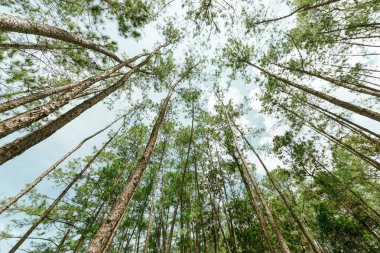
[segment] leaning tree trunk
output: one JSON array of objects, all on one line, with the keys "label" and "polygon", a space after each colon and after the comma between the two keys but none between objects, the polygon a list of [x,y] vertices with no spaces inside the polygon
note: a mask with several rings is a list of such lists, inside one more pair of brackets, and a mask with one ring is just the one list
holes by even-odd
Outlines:
[{"label": "leaning tree trunk", "polygon": [[144,248],[143,253],[148,253],[149,247],[150,234],[151,232],[153,221],[153,216],[155,205],[156,188],[157,188],[158,177],[157,177],[160,173],[163,163],[165,152],[165,143],[164,145],[164,149],[162,153],[157,171],[157,176],[156,176],[152,192],[151,203],[149,214],[149,220],[146,235]]},{"label": "leaning tree trunk", "polygon": [[256,150],[251,144],[242,132],[235,124],[232,120],[232,123],[238,131],[242,137],[248,145],[257,158],[264,169],[271,183],[277,192],[280,196],[295,222],[296,222],[302,233],[303,233],[307,240],[311,248],[314,253],[320,253],[320,252],[317,245],[315,244],[314,240],[303,224],[301,220],[294,211],[292,207],[287,200],[279,186],[277,185],[269,172],[269,171],[265,164]]},{"label": "leaning tree trunk", "polygon": [[48,123],[39,129],[27,135],[17,139],[11,143],[7,144],[0,148],[0,165],[20,154],[36,144],[44,140],[53,134],[68,123],[75,119],[79,115],[111,94],[115,91],[122,87],[124,83],[128,80],[130,76],[139,70],[142,66],[146,64],[149,60],[159,49],[157,49],[147,57],[144,61],[137,65],[117,82],[96,95],[87,100],[83,102],[79,105],[73,108],[58,118]]},{"label": "leaning tree trunk", "polygon": [[53,202],[40,216],[33,224],[24,234],[21,238],[12,248],[9,252],[9,253],[13,253],[17,251],[18,249],[29,236],[36,228],[39,224],[43,222],[45,218],[49,215],[52,210],[57,206],[60,201],[77,181],[79,180],[91,165],[101,153],[108,145],[117,135],[124,125],[124,123],[118,130],[97,152],[91,159],[84,167],[74,178]]},{"label": "leaning tree trunk", "polygon": [[[118,70],[129,63],[133,62],[142,57],[146,55],[146,53],[142,53],[126,61],[108,69],[104,71],[97,75],[88,78],[83,81],[77,83],[71,84],[74,86],[63,94],[53,99],[47,103],[34,108],[22,113],[16,115],[8,119],[4,120],[0,122],[0,138],[4,137],[18,130],[29,126],[35,122],[50,115],[50,114],[68,104],[72,100],[79,94],[97,82],[105,79]],[[136,70],[132,69],[124,75],[127,76],[133,74]]]},{"label": "leaning tree trunk", "polygon": [[348,102],[346,102],[331,96],[303,85],[298,84],[294,82],[266,70],[250,62],[245,61],[246,64],[250,65],[268,75],[295,88],[296,88],[312,95],[329,102],[340,107],[356,113],[366,117],[374,120],[380,122],[380,113],[358,106]]},{"label": "leaning tree trunk", "polygon": [[184,169],[182,174],[181,183],[180,189],[178,193],[178,197],[174,208],[171,226],[168,238],[167,245],[164,252],[166,253],[170,253],[171,248],[171,244],[174,230],[174,227],[178,210],[179,204],[182,202],[183,190],[185,182],[185,178],[189,163],[190,154],[192,146],[193,137],[194,123],[194,106],[193,104],[192,112],[192,116],[191,131],[189,145],[187,151]]},{"label": "leaning tree trunk", "polygon": [[275,253],[274,247],[273,247],[271,239],[266,223],[262,214],[256,198],[253,194],[252,191],[251,187],[247,178],[235,154],[231,154],[231,155],[235,162],[240,174],[247,193],[253,207],[262,229],[270,251],[271,253]]},{"label": "leaning tree trunk", "polygon": [[377,97],[379,98],[380,96],[380,90],[374,90],[368,87],[364,86],[358,86],[354,85],[335,79],[328,76],[325,76],[321,74],[305,70],[304,69],[292,68],[279,64],[275,64],[275,65],[287,70],[291,71],[295,71],[303,74],[319,78],[319,79],[324,80],[331,83],[344,88],[348,89],[352,91],[361,93]]},{"label": "leaning tree trunk", "polygon": [[247,163],[242,152],[239,147],[238,144],[235,134],[232,127],[232,124],[228,115],[225,110],[224,113],[227,119],[230,130],[232,134],[234,144],[237,151],[242,161],[246,171],[247,171],[256,192],[258,196],[260,201],[262,204],[270,222],[273,229],[276,235],[280,245],[283,253],[290,253],[290,251],[286,242],[281,232],[279,227],[278,227],[270,210],[264,198],[257,182],[252,172],[249,168]]},{"label": "leaning tree trunk", "polygon": [[318,8],[324,6],[329,5],[336,2],[338,2],[341,0],[328,0],[328,1],[320,3],[314,4],[315,5],[310,4],[306,4],[301,6],[295,10],[291,12],[290,13],[280,17],[258,21],[249,25],[253,26],[261,24],[269,23],[279,21],[283,19],[285,19],[294,15],[300,12],[308,11],[309,10]]},{"label": "leaning tree trunk", "polygon": [[0,207],[0,214],[4,212],[6,210],[32,189],[50,173],[54,170],[65,160],[72,154],[78,150],[81,146],[89,140],[108,129],[109,128],[122,118],[125,118],[126,115],[122,115],[124,116],[120,117],[102,129],[82,140],[75,148],[71,150],[57,161],[45,171],[31,183],[17,194],[5,203],[4,205]]},{"label": "leaning tree trunk", "polygon": [[98,45],[77,35],[55,27],[53,26],[35,23],[30,21],[13,16],[4,14],[0,14],[0,31],[4,31],[13,32],[43,36],[71,43],[87,48],[100,53],[109,57],[117,61],[118,62],[122,62],[122,60],[112,52],[104,47]]},{"label": "leaning tree trunk", "polygon": [[144,172],[146,168],[154,149],[160,128],[163,122],[171,96],[175,88],[186,76],[181,77],[171,88],[161,107],[158,117],[154,125],[142,157],[141,157],[123,191],[119,196],[107,217],[102,224],[100,228],[90,243],[87,249],[86,253],[103,253],[106,246],[107,242],[113,239],[115,229],[118,225],[128,207],[129,203],[133,196]]},{"label": "leaning tree trunk", "polygon": [[[7,111],[32,102],[37,101],[46,97],[60,93],[68,90],[74,88],[89,79],[86,79],[85,81],[68,84],[53,88],[49,87],[45,89],[36,92],[30,95],[23,96],[18,98],[7,101],[0,104],[0,113]],[[102,80],[105,80],[114,77],[114,75],[109,75]],[[74,97],[78,99],[78,96]]]}]

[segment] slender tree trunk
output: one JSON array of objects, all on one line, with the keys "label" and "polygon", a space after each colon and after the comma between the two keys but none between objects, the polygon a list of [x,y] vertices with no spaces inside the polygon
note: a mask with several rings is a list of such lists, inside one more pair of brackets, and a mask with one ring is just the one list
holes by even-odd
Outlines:
[{"label": "slender tree trunk", "polygon": [[245,185],[246,191],[253,207],[255,211],[260,224],[263,230],[266,241],[267,241],[268,247],[271,253],[275,252],[266,223],[262,214],[256,198],[253,194],[251,188],[251,187],[243,169],[238,160],[235,154],[231,154],[238,168],[244,185]]},{"label": "slender tree trunk", "polygon": [[[158,177],[156,177],[154,183],[152,184],[154,184],[152,192],[151,202],[149,216],[149,220],[146,235],[145,239],[145,243],[143,253],[148,253],[149,247],[150,234],[151,232],[153,221],[153,216],[155,205],[155,197],[158,178]],[[157,176],[160,174],[161,166],[162,168],[165,152],[165,145],[161,156],[157,173]]]},{"label": "slender tree trunk", "polygon": [[313,72],[302,69],[294,68],[287,67],[280,64],[275,64],[275,65],[287,70],[294,71],[321,79],[341,87],[357,92],[370,95],[377,97],[380,97],[380,90],[376,90],[370,89],[364,86],[356,86],[336,79]]},{"label": "slender tree trunk", "polygon": [[17,251],[17,250],[29,236],[35,229],[50,213],[57,205],[60,201],[77,181],[79,180],[91,165],[101,153],[107,146],[117,135],[124,125],[118,129],[118,130],[97,152],[84,167],[74,178],[66,187],[54,201],[49,207],[50,208],[46,209],[21,238],[12,248],[9,252],[9,253],[13,253]]},{"label": "slender tree trunk", "polygon": [[78,253],[85,240],[86,240],[89,229],[93,226],[97,219],[100,213],[103,208],[105,203],[103,201],[103,204],[96,210],[95,214],[92,219],[86,226],[83,233],[82,232],[81,236],[77,242],[77,243],[74,249],[73,253]]},{"label": "slender tree trunk", "polygon": [[61,252],[68,237],[71,231],[71,229],[67,229],[67,230],[60,242],[60,243],[57,248],[56,247],[55,253],[57,253]]},{"label": "slender tree trunk", "polygon": [[107,49],[92,42],[88,40],[84,39],[77,35],[55,27],[47,25],[35,23],[30,21],[13,16],[4,14],[0,14],[0,31],[4,31],[21,33],[38,35],[60,40],[81,46],[92,50],[98,52],[111,58],[118,62],[122,62],[122,60],[112,52]]},{"label": "slender tree trunk", "polygon": [[215,199],[214,195],[211,190],[210,187],[210,183],[207,179],[206,188],[209,194],[212,210],[212,211],[214,218],[214,222],[216,221],[219,229],[216,229],[217,232],[220,228],[220,230],[222,234],[223,240],[226,246],[229,253],[233,253],[232,252],[228,243],[228,241],[223,228],[220,221],[218,214],[219,213]]},{"label": "slender tree trunk", "polygon": [[[195,180],[197,195],[198,200],[200,200],[201,206],[202,211],[203,209],[203,199],[200,192],[199,186],[198,175],[197,166],[195,166]],[[205,235],[204,226],[205,222],[204,221],[203,212],[200,213],[201,224],[201,228],[202,236],[204,247],[204,252],[207,252],[207,240]]]},{"label": "slender tree trunk", "polygon": [[[4,137],[18,130],[29,126],[35,122],[50,115],[52,112],[56,111],[62,107],[67,104],[79,94],[86,89],[92,85],[97,82],[105,79],[113,73],[129,63],[130,63],[148,54],[144,53],[134,57],[103,72],[97,75],[93,76],[73,85],[73,87],[63,94],[53,99],[49,102],[27,111],[14,116],[8,119],[4,120],[0,122],[0,138]],[[136,70],[132,69],[123,76],[129,76],[136,72]]]},{"label": "slender tree trunk", "polygon": [[280,245],[283,253],[290,253],[290,251],[284,238],[281,232],[279,227],[278,227],[270,210],[264,198],[257,182],[252,172],[249,168],[247,163],[242,152],[239,147],[238,144],[235,134],[232,127],[232,124],[226,112],[224,111],[226,117],[228,121],[229,127],[231,131],[235,147],[242,161],[246,171],[247,171],[256,192],[258,196],[260,201],[262,204],[270,222],[273,229],[276,235]]},{"label": "slender tree trunk", "polygon": [[[85,83],[86,83],[90,86],[96,82],[99,82],[94,78],[97,76],[93,76],[82,81],[69,84],[60,86],[59,87],[51,88],[50,87],[34,93],[30,95],[23,96],[19,98],[13,99],[6,102],[1,103],[0,106],[0,113],[13,109],[18,107],[47,97],[51,95],[53,95],[69,90],[74,89]],[[105,80],[109,78],[115,77],[115,75],[110,74],[108,75],[103,75],[103,79],[99,79],[101,80]],[[74,98],[78,98],[78,95],[74,97]],[[36,110],[36,108],[35,108],[31,110]],[[121,63],[117,66],[122,65]],[[100,73],[104,74],[105,72]],[[42,107],[37,107],[40,108]]]},{"label": "slender tree trunk", "polygon": [[264,169],[271,183],[277,192],[280,196],[295,222],[296,222],[299,228],[306,238],[311,248],[314,253],[320,253],[318,247],[315,243],[315,241],[310,234],[303,224],[301,220],[296,214],[286,198],[283,193],[279,186],[276,184],[269,171],[265,164],[256,150],[251,144],[242,132],[228,116],[229,122],[233,122],[232,123],[239,132],[242,137],[248,145],[257,158]]},{"label": "slender tree trunk", "polygon": [[329,102],[340,107],[356,113],[366,117],[374,120],[380,122],[380,113],[355,105],[351,103],[340,100],[324,93],[313,89],[303,85],[298,84],[268,71],[250,62],[246,61],[244,62],[248,64],[270,76],[291,86],[298,89],[317,97]]},{"label": "slender tree trunk", "polygon": [[[314,109],[318,111],[327,117],[333,120],[339,124],[362,136],[367,139],[380,145],[380,135],[351,121],[346,119],[339,115],[329,111],[315,104],[311,103],[284,90],[283,91],[283,92],[291,96],[297,100],[308,105],[309,107]],[[376,139],[369,135],[371,135],[372,135],[378,138]]]},{"label": "slender tree trunk", "polygon": [[108,129],[109,128],[122,118],[125,118],[126,114],[113,121],[113,122],[97,132],[89,136],[80,142],[75,148],[71,150],[57,161],[31,183],[25,188],[16,195],[13,197],[2,206],[0,208],[0,214],[4,212],[6,210],[17,201],[32,189],[50,173],[54,170],[66,159],[72,154],[78,150],[81,146],[89,140]]},{"label": "slender tree trunk", "polygon": [[114,234],[113,232],[122,218],[134,194],[149,161],[154,149],[161,125],[164,119],[171,96],[175,88],[185,77],[185,76],[177,81],[171,88],[161,107],[159,114],[151,133],[143,155],[139,161],[132,175],[126,185],[123,191],[119,196],[110,212],[93,239],[87,249],[87,253],[102,253],[106,245],[103,245],[113,238]]},{"label": "slender tree trunk", "polygon": [[380,170],[380,164],[379,162],[364,154],[350,146],[350,145],[346,144],[335,137],[327,133],[323,130],[319,128],[305,119],[294,111],[290,110],[283,106],[277,103],[274,104],[276,104],[282,109],[285,111],[290,113],[298,118],[300,118],[305,124],[306,125],[320,134],[324,136],[331,141],[337,144],[364,161],[365,161],[370,164],[375,168],[379,170]]},{"label": "slender tree trunk", "polygon": [[0,165],[25,151],[36,144],[44,140],[53,134],[68,123],[75,119],[79,115],[111,94],[115,91],[122,87],[132,74],[138,71],[141,67],[147,63],[152,56],[156,53],[157,49],[152,53],[142,62],[135,67],[125,75],[117,82],[113,85],[107,88],[103,91],[91,98],[83,102],[79,105],[73,108],[58,118],[48,123],[39,129],[27,135],[17,139],[11,143],[7,144],[0,148]]},{"label": "slender tree trunk", "polygon": [[185,165],[182,176],[180,189],[178,193],[178,200],[177,198],[176,204],[174,208],[171,226],[169,235],[168,239],[165,253],[169,253],[171,249],[171,243],[174,230],[174,227],[176,220],[177,211],[180,203],[182,203],[183,190],[185,182],[185,178],[186,174],[189,164],[190,153],[191,151],[193,139],[194,121],[194,105],[193,103],[192,112],[192,118],[190,138],[186,156]]}]

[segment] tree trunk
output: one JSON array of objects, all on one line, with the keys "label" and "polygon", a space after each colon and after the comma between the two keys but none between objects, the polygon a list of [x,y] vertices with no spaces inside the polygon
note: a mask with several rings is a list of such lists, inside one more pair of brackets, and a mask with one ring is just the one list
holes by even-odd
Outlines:
[{"label": "tree trunk", "polygon": [[227,113],[224,111],[226,118],[227,118],[229,127],[231,131],[235,147],[242,161],[246,171],[247,171],[256,192],[258,196],[260,201],[262,204],[270,222],[273,229],[276,235],[280,245],[283,253],[290,253],[290,251],[284,238],[279,228],[276,224],[273,216],[264,198],[257,182],[251,170],[250,170],[246,161],[243,154],[238,145],[236,137],[232,127],[232,124]]},{"label": "tree trunk", "polygon": [[333,97],[324,93],[313,89],[303,85],[298,84],[268,71],[250,62],[246,61],[244,62],[254,67],[268,75],[293,87],[301,90],[305,92],[313,95],[340,107],[359,114],[366,117],[377,121],[380,122],[380,113],[355,105],[351,103],[340,100]]},{"label": "tree trunk", "polygon": [[118,121],[126,116],[126,114],[113,121],[113,122],[97,132],[89,136],[80,142],[77,146],[62,157],[44,172],[25,188],[16,195],[13,197],[2,206],[0,208],[0,214],[4,212],[6,210],[17,201],[32,189],[50,173],[54,170],[66,159],[72,154],[78,150],[84,143],[96,136],[104,131],[109,128]]},{"label": "tree trunk", "polygon": [[287,70],[294,71],[321,79],[341,87],[357,92],[370,95],[377,97],[380,97],[380,90],[376,90],[370,89],[364,86],[356,86],[336,79],[316,73],[302,69],[294,68],[287,67],[280,64],[275,64],[275,65]]},{"label": "tree trunk", "polygon": [[[127,64],[133,62],[148,54],[144,53],[134,57],[103,72],[97,75],[88,78],[83,81],[76,83],[72,84],[72,88],[63,94],[53,99],[47,103],[14,116],[8,119],[4,120],[0,122],[0,138],[4,137],[18,130],[29,126],[35,122],[50,115],[52,112],[56,111],[61,108],[67,104],[79,94],[86,89],[97,82],[105,79],[118,70]],[[125,76],[129,76],[137,71],[133,69],[125,74]]]},{"label": "tree trunk", "polygon": [[66,243],[67,236],[68,238],[70,231],[71,233],[71,229],[67,229],[67,230],[59,244],[55,251],[55,253],[57,253],[61,252],[64,246],[65,241]]},{"label": "tree trunk", "polygon": [[[154,182],[152,183],[154,184],[152,192],[151,202],[149,216],[149,220],[146,235],[145,239],[145,243],[143,253],[148,253],[149,247],[150,234],[151,232],[153,221],[153,216],[155,205],[155,199],[156,189],[157,185],[158,177],[156,177]],[[159,175],[161,168],[162,167],[165,153],[165,145],[166,147],[165,143],[164,149],[161,156],[158,169],[157,170],[157,175]]]},{"label": "tree trunk", "polygon": [[122,87],[124,83],[128,80],[131,75],[136,72],[144,65],[148,62],[148,61],[158,49],[157,49],[144,60],[144,61],[137,65],[117,82],[113,85],[107,88],[100,93],[83,102],[79,105],[73,108],[58,118],[48,123],[39,129],[27,135],[17,139],[11,143],[7,144],[0,148],[0,165],[11,159],[16,156],[21,154],[26,150],[38,143],[44,140],[53,134],[68,123],[75,119],[79,115],[99,102],[115,91]]},{"label": "tree trunk", "polygon": [[50,213],[57,205],[60,201],[77,181],[79,180],[91,165],[101,153],[107,146],[117,135],[122,128],[123,124],[117,131],[97,152],[84,167],[74,178],[66,187],[54,201],[49,207],[50,208],[46,209],[21,238],[13,247],[9,252],[9,253],[13,253],[17,251],[17,250],[35,229]]},{"label": "tree trunk", "polygon": [[239,132],[242,137],[248,145],[257,158],[264,169],[268,178],[275,189],[280,196],[295,222],[296,222],[302,233],[303,233],[307,240],[311,248],[314,253],[320,253],[318,247],[314,242],[314,240],[308,231],[304,226],[301,220],[294,211],[292,207],[287,200],[279,186],[276,184],[269,171],[265,164],[256,150],[251,144],[242,132],[236,125],[233,121],[231,121],[232,123]]},{"label": "tree trunk", "polygon": [[98,52],[111,58],[118,62],[122,62],[122,60],[112,52],[107,49],[96,44],[88,40],[84,39],[77,35],[55,27],[47,25],[35,23],[30,21],[13,16],[4,14],[0,14],[0,31],[16,32],[18,33],[31,34],[43,36],[75,44],[92,50]]},{"label": "tree trunk", "polygon": [[185,77],[185,76],[177,81],[171,88],[161,107],[159,114],[151,133],[143,155],[139,161],[132,175],[126,185],[123,191],[119,196],[110,212],[93,239],[90,243],[87,249],[87,253],[103,253],[105,243],[112,239],[114,236],[113,232],[118,225],[128,207],[129,203],[133,196],[149,161],[154,149],[160,128],[164,119],[171,96],[175,88]]},{"label": "tree trunk", "polygon": [[292,16],[298,13],[299,12],[301,12],[309,10],[318,8],[324,6],[329,5],[336,2],[338,2],[341,0],[331,0],[324,2],[312,5],[313,4],[306,4],[300,7],[286,15],[280,17],[269,19],[264,20],[256,22],[250,25],[257,25],[267,23],[275,22]]}]

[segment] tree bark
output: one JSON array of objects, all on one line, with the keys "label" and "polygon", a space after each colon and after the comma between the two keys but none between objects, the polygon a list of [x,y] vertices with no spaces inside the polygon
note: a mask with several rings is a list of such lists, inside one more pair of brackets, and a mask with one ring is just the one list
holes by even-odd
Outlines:
[{"label": "tree bark", "polygon": [[242,132],[231,119],[232,123],[238,131],[242,137],[248,145],[257,158],[264,169],[271,183],[277,192],[280,196],[295,222],[296,222],[301,231],[304,235],[308,242],[311,248],[314,253],[320,253],[318,246],[314,243],[315,241],[307,230],[305,226],[303,224],[301,220],[296,214],[286,198],[283,193],[279,186],[276,184],[269,171],[265,164],[256,150],[251,144]]},{"label": "tree bark", "polygon": [[0,31],[16,32],[18,33],[31,34],[43,36],[75,44],[92,50],[98,52],[111,58],[119,62],[123,61],[111,51],[88,40],[84,39],[77,35],[55,27],[53,26],[35,23],[18,17],[4,14],[0,14]]},{"label": "tree bark", "polygon": [[261,203],[263,203],[262,204],[270,222],[273,229],[276,235],[280,245],[283,253],[290,253],[290,251],[286,242],[281,232],[279,227],[278,227],[270,210],[264,198],[257,182],[245,159],[243,154],[238,145],[238,143],[234,132],[232,126],[232,124],[228,115],[226,111],[224,109],[224,113],[227,119],[230,130],[231,131],[235,147],[240,157],[252,183]]},{"label": "tree bark", "polygon": [[104,131],[109,128],[122,118],[125,118],[126,115],[122,115],[124,116],[120,117],[102,129],[82,140],[75,148],[71,150],[57,161],[45,171],[31,183],[16,195],[13,197],[2,206],[0,208],[0,214],[4,212],[6,210],[17,201],[32,189],[50,173],[54,170],[65,160],[72,154],[78,150],[84,143],[96,136]]},{"label": "tree bark", "polygon": [[[91,86],[91,85],[95,83],[89,83],[93,81],[95,76],[93,76],[82,81],[60,86],[55,88],[47,88],[40,91],[38,91],[33,94],[10,100],[6,102],[0,104],[0,113],[4,112],[35,101],[42,99],[51,95],[54,95],[74,88],[77,87],[85,82]],[[102,80],[103,80],[110,78],[115,76],[110,74],[105,76]],[[79,93],[73,98],[79,98],[77,97],[82,94]],[[35,110],[36,108],[32,109]]]},{"label": "tree bark", "polygon": [[160,128],[164,119],[170,99],[175,88],[186,76],[181,77],[171,88],[161,107],[158,117],[151,132],[150,137],[143,154],[136,167],[132,175],[126,185],[122,193],[120,194],[110,212],[98,231],[90,243],[87,249],[86,253],[103,253],[104,248],[106,243],[114,237],[114,233],[113,232],[118,225],[128,207],[129,203],[133,196],[149,161],[154,149]]},{"label": "tree bark", "polygon": [[294,68],[287,67],[280,64],[273,64],[279,67],[290,71],[294,71],[321,79],[341,87],[348,89],[352,91],[361,93],[377,97],[380,97],[380,90],[376,90],[369,88],[365,86],[356,86],[336,79],[313,72],[302,69]]},{"label": "tree bark", "polygon": [[324,93],[313,89],[303,85],[298,84],[268,71],[250,62],[246,61],[244,62],[248,64],[270,76],[291,86],[329,102],[333,104],[348,110],[359,114],[366,117],[374,120],[380,122],[380,113],[355,105],[351,103],[340,100]]},{"label": "tree bark", "polygon": [[[142,57],[146,55],[146,53],[143,53],[132,58],[107,70],[102,72],[99,74],[86,79],[78,83],[74,83],[70,89],[66,92],[58,97],[53,99],[47,103],[14,116],[8,119],[4,120],[0,122],[0,138],[4,137],[18,130],[29,126],[35,122],[50,115],[52,112],[56,111],[62,107],[67,104],[79,94],[83,91],[88,88],[92,85],[97,82],[105,79],[118,70],[127,64],[133,62]],[[136,70],[132,69],[124,75],[127,76],[133,74]]]},{"label": "tree bark", "polygon": [[122,87],[124,83],[128,80],[130,76],[139,70],[142,66],[146,64],[153,55],[158,49],[157,49],[147,57],[144,61],[137,65],[117,82],[96,95],[83,102],[79,105],[73,108],[58,118],[48,123],[41,128],[27,135],[17,139],[11,143],[7,144],[0,148],[0,165],[25,151],[36,144],[44,140],[53,134],[68,123],[75,119],[79,115],[99,102],[115,91]]},{"label": "tree bark", "polygon": [[18,249],[29,236],[35,229],[50,213],[58,204],[60,201],[77,181],[79,180],[91,165],[101,153],[108,145],[117,135],[124,125],[124,123],[117,131],[97,152],[84,167],[74,178],[66,187],[54,201],[40,216],[33,224],[24,234],[21,238],[12,248],[9,252],[9,253],[13,253],[17,251]]}]

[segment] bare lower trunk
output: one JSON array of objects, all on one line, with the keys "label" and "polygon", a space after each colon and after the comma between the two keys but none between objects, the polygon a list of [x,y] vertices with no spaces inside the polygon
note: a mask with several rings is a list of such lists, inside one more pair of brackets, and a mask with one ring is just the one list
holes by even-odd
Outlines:
[{"label": "bare lower trunk", "polygon": [[48,123],[41,128],[27,135],[17,139],[11,143],[7,144],[0,148],[0,165],[25,151],[36,144],[44,140],[53,134],[68,123],[75,119],[79,115],[111,94],[115,91],[122,87],[131,75],[139,70],[142,66],[146,64],[156,51],[155,51],[145,60],[139,64],[132,70],[125,75],[117,82],[113,85],[107,88],[98,94],[83,102],[79,105],[73,108],[59,117],[59,118]]},{"label": "bare lower trunk", "polygon": [[84,39],[77,35],[55,27],[47,25],[35,23],[34,22],[23,19],[13,16],[4,14],[0,14],[0,31],[7,31],[27,34],[31,34],[43,36],[75,44],[92,50],[98,52],[111,58],[119,62],[122,62],[122,60],[112,52],[107,49],[96,44],[88,40]]},{"label": "bare lower trunk", "polygon": [[238,130],[245,141],[249,146],[257,158],[264,169],[271,183],[277,192],[280,196],[295,222],[296,222],[302,233],[303,233],[307,240],[311,248],[314,253],[320,253],[318,247],[315,243],[315,241],[310,234],[306,228],[303,224],[301,220],[296,214],[286,198],[282,192],[281,188],[277,185],[269,172],[269,171],[261,158],[257,152],[246,138],[239,128],[237,127],[234,122],[232,122],[235,126],[236,129]]},{"label": "bare lower trunk", "polygon": [[272,214],[264,198],[257,182],[245,159],[243,154],[238,145],[238,143],[235,134],[233,130],[232,124],[227,112],[223,111],[227,119],[230,130],[231,131],[235,147],[246,170],[257,194],[259,198],[259,199],[262,204],[267,215],[271,225],[276,235],[280,245],[283,253],[290,253],[290,251],[286,242],[279,228],[276,223]]},{"label": "bare lower trunk", "polygon": [[91,159],[84,167],[74,178],[66,187],[54,201],[49,207],[50,208],[46,209],[21,238],[13,247],[9,252],[9,253],[13,253],[17,251],[17,250],[35,229],[50,213],[58,204],[60,201],[77,181],[79,180],[91,165],[101,153],[107,146],[116,136],[118,133],[122,128],[121,126],[118,131],[105,143]]},{"label": "bare lower trunk", "polygon": [[108,241],[113,239],[114,235],[114,232],[128,207],[129,203],[133,196],[149,161],[154,149],[160,128],[164,119],[171,96],[175,88],[185,77],[185,76],[177,81],[171,88],[161,107],[158,117],[151,132],[150,137],[143,154],[136,167],[132,175],[126,185],[122,193],[120,194],[110,212],[98,231],[90,243],[87,249],[86,253],[102,253]]},{"label": "bare lower trunk", "polygon": [[104,128],[95,133],[81,141],[77,146],[66,154],[51,166],[44,172],[25,188],[12,198],[8,201],[2,206],[0,208],[0,214],[6,210],[28,192],[32,189],[50,173],[55,169],[65,160],[72,154],[76,151],[86,142],[104,131],[109,128],[118,121],[122,118],[126,116],[124,115],[113,122]]},{"label": "bare lower trunk", "polygon": [[291,86],[295,88],[303,91],[317,97],[329,102],[340,107],[356,113],[366,117],[377,121],[380,122],[380,113],[361,107],[348,102],[343,101],[331,96],[303,85],[298,84],[294,82],[279,76],[264,69],[254,64],[249,62],[244,62],[246,63],[274,78]]},{"label": "bare lower trunk", "polygon": [[[47,103],[34,108],[22,113],[16,115],[8,119],[4,120],[0,122],[0,138],[4,137],[18,130],[29,126],[35,122],[50,115],[50,114],[66,105],[72,100],[79,94],[86,89],[97,82],[103,80],[107,78],[112,74],[124,66],[146,55],[146,53],[144,53],[134,57],[103,72],[99,74],[86,79],[80,82],[72,84],[72,88],[63,94],[53,99]],[[124,76],[129,76],[137,71],[133,68]]]}]

